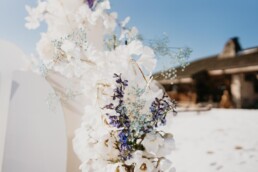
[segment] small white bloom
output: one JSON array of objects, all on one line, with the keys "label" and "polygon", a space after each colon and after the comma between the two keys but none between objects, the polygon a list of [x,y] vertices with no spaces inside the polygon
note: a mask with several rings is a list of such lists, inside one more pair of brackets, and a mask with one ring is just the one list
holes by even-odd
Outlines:
[{"label": "small white bloom", "polygon": [[133,40],[136,39],[136,38],[138,34],[139,33],[137,28],[136,27],[132,27],[129,32],[128,34],[128,38],[129,40]]},{"label": "small white bloom", "polygon": [[104,15],[103,17],[104,25],[107,30],[107,32],[113,32],[116,26],[116,20],[118,15],[116,15],[118,14],[114,12],[108,15]]},{"label": "small white bloom", "polygon": [[164,171],[169,170],[172,165],[172,162],[170,160],[166,159],[162,159],[159,164],[158,168],[162,171]]},{"label": "small white bloom", "polygon": [[[119,150],[117,149],[115,149],[115,143],[116,141],[114,137],[110,137],[110,136],[111,135],[107,134],[103,136],[99,141],[96,148],[96,153],[98,153],[100,157],[103,157],[101,158],[107,161],[117,161],[118,159],[119,154]],[[103,153],[104,152],[106,153]]]},{"label": "small white bloom", "polygon": [[127,36],[129,32],[127,29],[122,29],[119,39],[120,41],[127,37]]},{"label": "small white bloom", "polygon": [[162,145],[159,149],[157,153],[157,155],[161,157],[161,156],[165,156],[170,154],[172,151],[173,150],[175,149],[175,144],[174,139],[172,134],[166,133],[164,136],[164,141]]},{"label": "small white bloom", "polygon": [[120,170],[119,165],[121,164],[117,163],[115,164],[109,164],[105,167],[105,171],[108,172],[116,172],[117,170],[118,168],[119,170],[119,172],[122,172],[121,169],[122,171],[122,167]]},{"label": "small white bloom", "polygon": [[145,148],[147,152],[155,154],[157,154],[157,151],[158,153],[160,147],[163,143],[164,140],[163,139],[160,135],[159,133],[148,133],[145,137],[142,143]]},{"label": "small white bloom", "polygon": [[130,17],[126,17],[121,23],[121,27],[123,28],[129,23],[130,19]]},{"label": "small white bloom", "polygon": [[135,40],[136,40],[138,33],[138,29],[136,27],[132,27],[131,29],[122,28],[122,29],[119,39],[120,41],[125,38],[126,38],[126,39],[129,43]]},{"label": "small white bloom", "polygon": [[55,48],[49,36],[45,33],[43,33],[42,35],[41,33],[41,38],[39,42],[37,43],[36,48],[38,53],[40,57],[43,61],[48,61],[53,59],[55,52]]},{"label": "small white bloom", "polygon": [[31,29],[35,29],[39,27],[40,26],[40,22],[44,19],[44,13],[46,9],[47,5],[47,2],[45,2],[39,1],[38,4],[39,5],[35,8],[31,8],[31,7],[26,5],[25,7],[29,15],[25,18],[26,22],[25,26],[27,27],[25,28]]},{"label": "small white bloom", "polygon": [[105,10],[109,10],[111,8],[109,0],[104,0],[104,1],[98,4],[97,9],[98,10],[104,11]]},{"label": "small white bloom", "polygon": [[[97,19],[100,16],[98,15],[97,15],[91,11],[91,9],[87,6],[89,5],[84,4],[86,5],[83,5],[80,7],[79,8],[77,12],[76,11],[75,19],[77,22],[78,23],[82,26],[89,23],[92,25],[94,25],[95,24]],[[85,23],[86,22],[88,23]]]},{"label": "small white bloom", "polygon": [[72,42],[68,40],[65,40],[62,45],[61,48],[64,52],[69,53],[73,51],[75,47],[75,44]]},{"label": "small white bloom", "polygon": [[153,70],[156,66],[157,60],[153,57],[155,57],[155,55],[152,49],[146,46],[143,48],[143,52],[141,56],[137,62],[141,67],[145,68],[145,71],[146,69],[148,73],[152,72]]},{"label": "small white bloom", "polygon": [[138,55],[138,56],[142,54],[143,52],[143,45],[141,41],[136,40],[134,41],[133,41],[129,44],[128,44],[127,48],[131,56],[132,55]]},{"label": "small white bloom", "polygon": [[135,164],[134,172],[150,172],[154,170],[155,168],[154,164],[152,163],[152,159],[145,158],[147,154],[148,155],[150,155],[145,152],[139,151],[135,151],[132,155],[133,159],[132,157],[131,159],[126,161],[125,164],[130,165]]}]

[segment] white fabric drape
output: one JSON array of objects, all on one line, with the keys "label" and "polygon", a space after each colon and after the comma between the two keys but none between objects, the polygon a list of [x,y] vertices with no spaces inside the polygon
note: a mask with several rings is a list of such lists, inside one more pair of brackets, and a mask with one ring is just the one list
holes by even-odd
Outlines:
[{"label": "white fabric drape", "polygon": [[[74,139],[75,130],[80,127],[81,122],[81,118],[84,112],[85,102],[85,97],[82,95],[78,95],[71,99],[65,99],[61,98],[61,103],[63,110],[65,120],[66,124],[67,140],[68,145],[67,164],[67,172],[79,172],[80,161],[74,152],[72,143],[73,137]],[[73,78],[68,79],[59,74],[54,72],[50,72],[46,78],[50,84],[59,96],[64,97],[66,96],[66,88],[70,88],[74,90],[80,90],[79,87],[80,85],[78,80]]]}]

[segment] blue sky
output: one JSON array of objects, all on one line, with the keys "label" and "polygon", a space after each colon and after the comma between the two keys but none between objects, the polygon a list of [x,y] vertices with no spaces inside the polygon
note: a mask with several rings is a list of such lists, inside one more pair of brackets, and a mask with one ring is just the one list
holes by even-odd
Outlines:
[{"label": "blue sky", "polygon": [[[219,53],[228,39],[235,36],[239,37],[243,48],[258,46],[258,0],[170,0],[111,0],[113,11],[117,11],[121,20],[127,16],[131,17],[130,25],[137,27],[144,37],[150,39],[160,37],[164,31],[169,35],[171,47],[180,47],[189,46],[193,51],[191,61],[200,58]],[[18,0],[14,1],[8,0],[0,0],[0,19],[1,23],[0,30],[0,39],[8,40],[15,43],[23,49],[27,53],[33,52],[35,48],[35,43],[39,40],[40,32],[45,31],[45,26],[35,31],[28,31],[24,26],[24,19],[27,14],[24,8],[25,4],[32,5],[36,5],[36,0]]]}]

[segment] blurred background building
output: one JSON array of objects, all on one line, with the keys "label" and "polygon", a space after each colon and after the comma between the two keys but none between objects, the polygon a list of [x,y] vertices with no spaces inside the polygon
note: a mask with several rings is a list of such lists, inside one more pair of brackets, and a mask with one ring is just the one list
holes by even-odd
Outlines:
[{"label": "blurred background building", "polygon": [[175,80],[165,79],[161,73],[155,73],[154,78],[160,82],[165,88],[170,97],[178,101],[182,105],[194,105],[198,103],[207,103],[212,104],[213,107],[230,108],[258,108],[258,47],[242,49],[237,37],[234,37],[227,41],[223,50],[219,54],[201,59],[190,63],[185,70],[177,69],[177,77]]}]

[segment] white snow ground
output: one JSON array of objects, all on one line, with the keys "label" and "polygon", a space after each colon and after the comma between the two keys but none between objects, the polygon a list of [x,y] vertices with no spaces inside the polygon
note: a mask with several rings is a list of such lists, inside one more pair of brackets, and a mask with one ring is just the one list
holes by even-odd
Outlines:
[{"label": "white snow ground", "polygon": [[177,115],[179,116],[174,117],[169,129],[174,135],[176,142],[176,147],[171,158],[178,172],[258,172],[258,110],[235,110],[213,109],[209,111],[197,113],[198,112],[182,112]]}]

